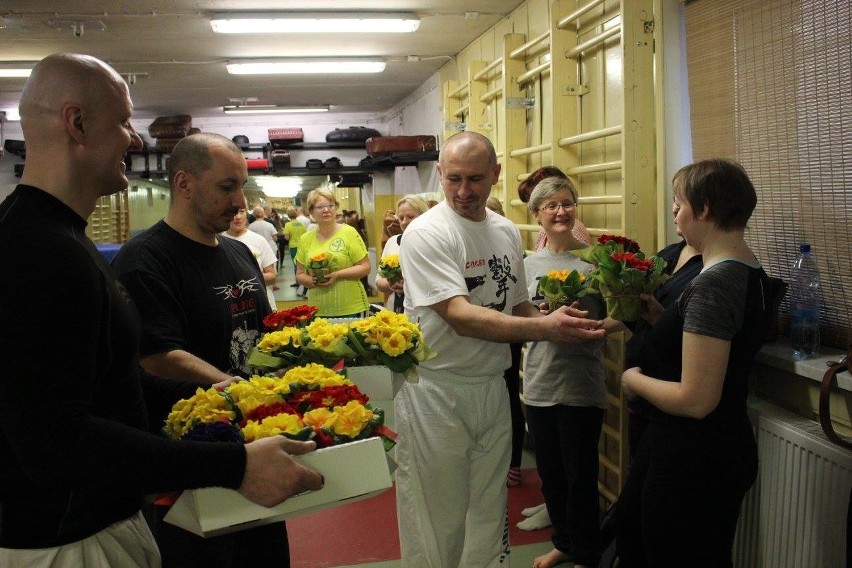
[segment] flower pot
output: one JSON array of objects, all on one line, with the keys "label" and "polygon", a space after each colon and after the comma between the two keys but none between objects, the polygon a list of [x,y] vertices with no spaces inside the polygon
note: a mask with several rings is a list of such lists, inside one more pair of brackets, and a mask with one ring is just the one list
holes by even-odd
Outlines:
[{"label": "flower pot", "polygon": [[632,322],[641,319],[644,307],[644,303],[638,294],[605,294],[604,297],[607,308],[607,315],[615,320]]},{"label": "flower pot", "polygon": [[321,284],[327,282],[327,276],[330,272],[330,268],[315,268],[311,270],[311,275],[317,278],[317,283]]}]

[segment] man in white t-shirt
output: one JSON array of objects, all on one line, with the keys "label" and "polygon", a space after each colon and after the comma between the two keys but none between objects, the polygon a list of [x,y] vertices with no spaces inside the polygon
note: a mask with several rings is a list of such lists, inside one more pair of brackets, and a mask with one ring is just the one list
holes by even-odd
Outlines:
[{"label": "man in white t-shirt", "polygon": [[277,244],[278,232],[274,225],[266,219],[266,215],[263,207],[257,206],[252,210],[255,220],[248,225],[248,229],[264,237],[270,245],[273,251],[277,251]]},{"label": "man in white t-shirt", "polygon": [[502,373],[511,364],[509,342],[542,341],[567,341],[604,338],[601,322],[584,319],[586,313],[564,307],[544,317],[527,297],[519,231],[510,221],[486,209],[486,201],[501,169],[489,139],[476,133],[465,131],[450,138],[442,148],[437,169],[446,199],[413,221],[406,231],[400,259],[405,279],[405,313],[422,327],[425,339],[438,356],[419,365],[417,382],[406,382],[394,401],[400,439],[397,448],[398,465],[396,491],[403,566],[486,568],[508,563],[507,478],[511,446],[509,401]]},{"label": "man in white t-shirt", "polygon": [[240,241],[246,245],[257,260],[263,276],[270,307],[274,312],[277,308],[273,292],[273,288],[277,279],[276,262],[276,254],[264,237],[252,231],[248,230],[246,209],[240,209],[230,223],[230,228],[221,235]]}]

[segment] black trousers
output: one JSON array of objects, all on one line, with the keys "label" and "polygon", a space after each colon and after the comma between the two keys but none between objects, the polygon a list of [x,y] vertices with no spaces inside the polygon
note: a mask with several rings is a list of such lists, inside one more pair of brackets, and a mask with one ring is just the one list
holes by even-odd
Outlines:
[{"label": "black trousers", "polygon": [[162,558],[162,568],[252,568],[257,567],[290,568],[289,547],[285,522],[275,523],[216,537],[203,538],[162,520],[170,507],[156,506],[157,521],[154,533]]},{"label": "black trousers", "polygon": [[722,433],[709,429],[684,429],[682,424],[665,424],[652,419],[640,441],[623,490],[617,504],[617,544],[620,568],[654,567],[659,568],[726,568],[732,566],[732,545],[742,500],[757,476],[757,449],[748,419],[744,417],[742,424],[726,425]]},{"label": "black trousers", "polygon": [[512,359],[512,366],[504,371],[504,377],[509,395],[512,426],[512,447],[510,467],[521,467],[524,438],[526,431],[526,423],[520,399],[520,367],[522,343],[517,343],[510,344]]},{"label": "black trousers", "polygon": [[555,548],[566,554],[575,564],[597,566],[601,552],[600,527],[597,483],[599,466],[598,461],[598,446],[604,413],[601,408],[558,405],[547,407],[527,406],[527,421],[535,450],[537,467],[542,483],[542,490],[553,527],[552,541]]}]

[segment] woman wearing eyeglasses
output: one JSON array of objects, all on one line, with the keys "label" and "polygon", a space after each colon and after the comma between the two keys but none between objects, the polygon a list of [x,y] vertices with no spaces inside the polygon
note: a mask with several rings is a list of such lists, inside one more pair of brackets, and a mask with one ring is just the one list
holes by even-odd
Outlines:
[{"label": "woman wearing eyeglasses", "polygon": [[344,223],[338,223],[336,217],[339,204],[330,190],[319,188],[310,192],[306,200],[309,213],[318,225],[301,236],[296,257],[296,282],[307,289],[308,303],[318,308],[317,315],[323,317],[353,317],[363,314],[368,308],[368,298],[360,279],[369,274],[371,266],[364,241],[354,228]]},{"label": "woman wearing eyeglasses", "polygon": [[[397,202],[396,209],[396,215],[402,232],[397,235],[391,236],[386,243],[382,252],[382,258],[399,253],[402,235],[408,225],[416,218],[429,209],[429,204],[421,197],[414,195],[406,195]],[[376,287],[388,296],[385,304],[388,309],[399,313],[403,313],[403,290],[404,278],[391,284],[388,279],[377,275],[376,282]]]},{"label": "woman wearing eyeglasses", "polygon": [[[556,344],[546,341],[528,342],[524,363],[523,389],[527,423],[536,453],[536,462],[546,506],[553,526],[552,540],[554,549],[535,559],[534,568],[548,568],[570,560],[576,568],[597,566],[601,552],[598,505],[598,442],[607,403],[602,349],[605,339]],[[566,178],[548,177],[537,184],[529,197],[528,208],[547,236],[546,246],[524,260],[528,292],[535,305],[545,300],[538,293],[538,281],[552,270],[576,270],[587,275],[593,267],[569,252],[589,246],[575,236],[577,193],[572,183]],[[604,319],[607,312],[599,295],[589,295],[580,299],[580,309],[588,310],[590,319]],[[617,322],[607,319],[603,327],[615,329]]]},{"label": "woman wearing eyeglasses", "polygon": [[[519,184],[517,190],[520,200],[525,203],[528,203],[532,192],[537,185],[543,180],[550,177],[556,177],[568,179],[568,176],[558,168],[554,166],[544,166],[534,171],[524,180]],[[575,220],[572,232],[576,239],[587,244],[592,244],[592,239],[585,226],[579,218],[575,216]],[[545,231],[541,230],[537,236],[533,250],[538,251],[543,249],[547,242],[547,236]]]}]

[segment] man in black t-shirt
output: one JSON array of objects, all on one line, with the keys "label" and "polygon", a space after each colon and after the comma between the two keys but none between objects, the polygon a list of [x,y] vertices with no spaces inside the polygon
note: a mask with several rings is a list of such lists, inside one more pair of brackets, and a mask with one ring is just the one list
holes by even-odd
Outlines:
[{"label": "man in black t-shirt", "polygon": [[226,137],[202,132],[179,142],[170,156],[171,203],[166,217],[125,244],[116,256],[113,265],[121,281],[129,291],[142,316],[141,364],[147,371],[177,380],[192,380],[213,384],[248,375],[245,360],[249,347],[255,343],[262,330],[262,319],[270,312],[263,277],[252,254],[243,243],[220,237],[219,233],[228,229],[230,221],[245,204],[243,186],[247,179],[245,161],[238,147]]},{"label": "man in black t-shirt", "polygon": [[[118,277],[128,290],[142,317],[141,364],[147,371],[172,379],[224,384],[248,375],[247,354],[262,332],[262,320],[270,311],[264,280],[255,258],[243,243],[218,235],[229,228],[231,220],[246,203],[243,187],[248,178],[245,160],[239,148],[230,140],[217,134],[201,133],[181,140],[171,153],[169,167],[171,201],[166,217],[125,244],[112,262]],[[286,528],[280,523],[213,538],[203,539],[167,523],[159,523],[157,537],[165,566],[290,566]],[[162,518],[171,506],[167,503],[158,507],[158,518]]]}]

